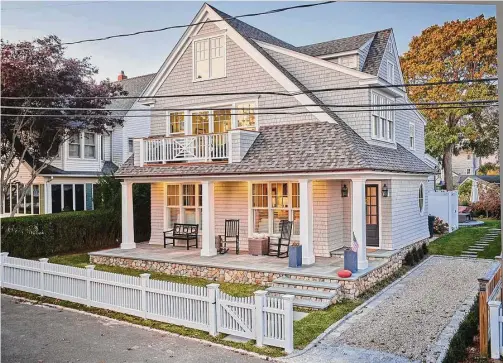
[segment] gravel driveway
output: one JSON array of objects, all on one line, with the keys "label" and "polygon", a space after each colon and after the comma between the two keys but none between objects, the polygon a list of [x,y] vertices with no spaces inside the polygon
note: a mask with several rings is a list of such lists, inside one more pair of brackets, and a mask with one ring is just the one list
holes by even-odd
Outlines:
[{"label": "gravel driveway", "polygon": [[451,330],[447,326],[456,320],[460,320],[475,298],[478,286],[477,278],[484,275],[495,262],[490,260],[454,258],[450,257],[432,256],[404,278],[378,295],[367,305],[320,341],[318,345],[302,354],[287,360],[294,362],[377,362],[436,361],[443,345],[447,343],[444,335]]}]

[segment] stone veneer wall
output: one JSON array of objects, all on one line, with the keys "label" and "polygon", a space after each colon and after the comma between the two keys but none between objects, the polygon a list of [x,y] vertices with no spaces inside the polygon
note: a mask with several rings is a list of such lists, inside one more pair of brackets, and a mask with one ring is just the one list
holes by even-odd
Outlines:
[{"label": "stone veneer wall", "polygon": [[406,253],[414,247],[419,248],[424,242],[428,243],[428,238],[410,245],[402,249],[390,257],[387,263],[355,280],[337,279],[339,278],[329,279],[298,275],[257,271],[252,271],[231,269],[175,263],[132,259],[116,257],[93,255],[89,256],[91,264],[98,264],[131,268],[149,271],[162,272],[167,274],[191,277],[200,277],[219,282],[226,282],[256,284],[266,286],[271,286],[273,280],[284,276],[291,277],[301,280],[315,281],[336,282],[341,285],[341,289],[338,298],[349,298],[353,299],[357,297],[380,281],[390,276],[401,267]]}]

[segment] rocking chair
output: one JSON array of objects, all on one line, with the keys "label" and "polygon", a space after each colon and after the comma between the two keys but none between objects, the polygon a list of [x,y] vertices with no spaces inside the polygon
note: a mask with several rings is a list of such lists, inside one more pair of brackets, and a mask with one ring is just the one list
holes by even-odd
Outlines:
[{"label": "rocking chair", "polygon": [[239,254],[239,220],[231,219],[225,221],[225,232],[223,236],[221,235],[217,236],[220,243],[218,253],[223,254],[228,253],[229,249],[227,245],[228,242],[235,243],[236,247],[236,254]]},{"label": "rocking chair", "polygon": [[291,240],[292,228],[294,222],[286,220],[281,220],[279,224],[280,234],[277,238],[277,242],[273,242],[273,237],[271,237],[271,241],[269,245],[269,251],[268,256],[274,256],[280,258],[284,258],[288,257],[288,248],[290,244]]}]

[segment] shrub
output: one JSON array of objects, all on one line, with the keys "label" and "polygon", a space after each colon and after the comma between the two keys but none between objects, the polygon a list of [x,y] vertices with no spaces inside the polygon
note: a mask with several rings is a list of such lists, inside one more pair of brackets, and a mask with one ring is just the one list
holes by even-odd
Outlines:
[{"label": "shrub", "polygon": [[427,243],[423,243],[421,247],[422,251],[423,251],[423,255],[426,255],[424,256],[428,255],[428,247]]},{"label": "shrub", "polygon": [[412,251],[407,252],[407,253],[404,258],[404,264],[408,266],[413,266],[414,264],[414,258],[411,252]]},{"label": "shrub", "polygon": [[418,256],[419,260],[422,260],[424,257],[424,253],[422,248],[421,247],[417,249]]},{"label": "shrub", "polygon": [[448,232],[448,224],[438,217],[435,217],[434,226],[433,225],[434,234],[444,234]]},{"label": "shrub", "polygon": [[415,248],[417,247],[413,247],[412,252],[411,251],[414,261],[414,263],[418,263],[420,260],[417,249]]},{"label": "shrub", "polygon": [[443,361],[445,363],[456,363],[464,360],[467,355],[467,349],[473,342],[473,338],[478,332],[479,317],[478,298],[477,297],[468,314],[460,325],[458,330],[451,340],[446,356]]},{"label": "shrub", "polygon": [[93,250],[117,246],[121,227],[120,218],[111,211],[103,210],[67,212],[62,213],[8,218],[3,218],[1,223],[2,251],[9,252],[9,256],[27,258],[44,257],[53,255]]}]

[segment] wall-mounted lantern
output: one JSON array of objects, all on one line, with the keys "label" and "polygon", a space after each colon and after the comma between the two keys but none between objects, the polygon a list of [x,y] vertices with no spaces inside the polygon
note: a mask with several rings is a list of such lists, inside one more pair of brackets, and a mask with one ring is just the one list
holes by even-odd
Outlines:
[{"label": "wall-mounted lantern", "polygon": [[348,197],[348,188],[346,184],[343,184],[342,188],[341,189],[341,196],[344,197]]},{"label": "wall-mounted lantern", "polygon": [[389,195],[389,189],[385,183],[382,188],[382,196],[384,197],[388,197]]}]

